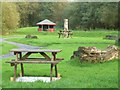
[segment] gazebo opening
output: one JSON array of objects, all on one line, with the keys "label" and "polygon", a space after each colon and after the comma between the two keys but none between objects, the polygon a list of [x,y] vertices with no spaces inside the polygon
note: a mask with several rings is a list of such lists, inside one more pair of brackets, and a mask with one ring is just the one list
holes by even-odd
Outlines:
[{"label": "gazebo opening", "polygon": [[49,28],[49,26],[47,25],[43,25],[43,31],[47,31]]}]

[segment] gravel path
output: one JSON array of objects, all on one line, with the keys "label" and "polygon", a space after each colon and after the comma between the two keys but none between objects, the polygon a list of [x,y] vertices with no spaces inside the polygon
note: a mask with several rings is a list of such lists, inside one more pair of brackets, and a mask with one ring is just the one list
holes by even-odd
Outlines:
[{"label": "gravel path", "polygon": [[[43,48],[41,47],[33,46],[19,43],[9,41],[8,42],[6,37],[6,39],[0,38],[0,42],[5,42],[9,44],[15,45],[19,48],[24,49],[30,49],[33,48],[31,49]],[[14,56],[13,53],[8,53],[10,54],[0,55],[0,59],[4,58],[8,58]],[[15,38],[15,37],[14,36],[14,38]]]}]

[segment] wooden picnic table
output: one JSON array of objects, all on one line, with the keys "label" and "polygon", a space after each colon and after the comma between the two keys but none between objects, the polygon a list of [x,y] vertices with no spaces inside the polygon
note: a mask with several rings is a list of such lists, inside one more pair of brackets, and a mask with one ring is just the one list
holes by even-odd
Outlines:
[{"label": "wooden picnic table", "polygon": [[67,37],[67,38],[71,37],[72,39],[73,32],[69,30],[68,31],[60,30],[58,33],[60,39],[61,35],[63,37]]},{"label": "wooden picnic table", "polygon": [[[53,50],[43,49],[45,50],[41,49],[13,49],[10,51],[14,53],[15,56],[16,54],[16,59],[14,60],[8,61],[5,63],[10,63],[12,67],[13,65],[14,67],[14,80],[16,80],[17,65],[18,64],[22,65],[21,66],[21,72],[22,76],[24,76],[24,72],[23,63],[36,64],[51,64],[50,73],[50,81],[52,81],[53,66],[54,68],[55,66],[55,76],[57,77],[58,76],[57,65],[62,59],[63,61],[63,58],[56,58],[57,53],[63,51],[61,50]],[[29,58],[30,55],[35,53],[38,53],[44,57],[45,58],[35,58],[37,57],[33,58]],[[48,54],[46,53],[51,53],[52,55],[52,59]],[[23,55],[21,54],[26,53]]]}]

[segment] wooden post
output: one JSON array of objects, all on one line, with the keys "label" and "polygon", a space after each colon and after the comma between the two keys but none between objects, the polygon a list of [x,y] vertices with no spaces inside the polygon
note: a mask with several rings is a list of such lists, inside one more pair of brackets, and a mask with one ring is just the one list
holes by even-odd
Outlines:
[{"label": "wooden post", "polygon": [[18,61],[18,53],[16,53],[16,61]]},{"label": "wooden post", "polygon": [[[55,66],[55,76],[57,77],[58,76],[57,67],[57,63]],[[57,53],[56,52],[52,52],[54,62],[56,59],[56,55]]]},{"label": "wooden post", "polygon": [[[15,82],[16,78],[17,68],[17,63],[15,63],[14,66],[14,79],[13,79]],[[14,54],[16,54],[16,61],[18,61],[18,52]]]},{"label": "wooden post", "polygon": [[51,32],[49,29],[49,24],[48,27],[47,31]]},{"label": "wooden post", "polygon": [[55,66],[55,76],[58,77],[57,67],[57,63]]},{"label": "wooden post", "polygon": [[[24,72],[23,63],[21,63],[21,76],[24,76]],[[22,53],[20,53],[20,61],[22,58]]]},{"label": "wooden post", "polygon": [[52,52],[54,62],[56,59],[56,55],[57,53],[56,52]]},{"label": "wooden post", "polygon": [[43,25],[41,25],[42,29],[43,32]]},{"label": "wooden post", "polygon": [[53,64],[51,63],[50,75],[50,81],[52,81],[52,77],[53,69]]},{"label": "wooden post", "polygon": [[17,64],[15,64],[14,67],[14,82],[16,80],[16,76],[17,70]]}]

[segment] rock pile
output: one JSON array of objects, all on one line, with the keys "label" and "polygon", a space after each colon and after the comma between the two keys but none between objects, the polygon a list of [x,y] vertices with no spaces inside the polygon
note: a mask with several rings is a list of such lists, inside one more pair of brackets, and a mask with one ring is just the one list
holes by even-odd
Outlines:
[{"label": "rock pile", "polygon": [[32,35],[26,35],[25,38],[31,38],[29,39],[34,38],[32,39],[37,39],[39,37]]},{"label": "rock pile", "polygon": [[120,46],[120,36],[118,35],[107,35],[103,38],[106,39],[113,40],[117,40],[115,42],[115,45]]},{"label": "rock pile", "polygon": [[118,39],[118,36],[112,35],[106,35],[105,39],[114,40]]},{"label": "rock pile", "polygon": [[78,58],[79,58],[80,61],[83,62],[81,61],[94,62],[102,62],[111,60],[116,59],[118,59],[118,52],[120,51],[116,46],[112,45],[113,46],[108,46],[105,51],[103,51],[99,49],[98,49],[95,47],[79,47],[77,51],[74,51],[72,57],[71,55],[71,59]]},{"label": "rock pile", "polygon": [[120,46],[120,38],[119,36],[115,43],[116,45]]}]

